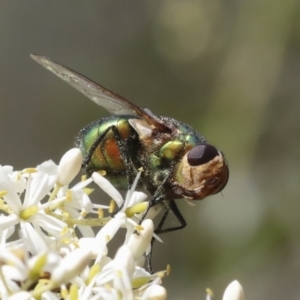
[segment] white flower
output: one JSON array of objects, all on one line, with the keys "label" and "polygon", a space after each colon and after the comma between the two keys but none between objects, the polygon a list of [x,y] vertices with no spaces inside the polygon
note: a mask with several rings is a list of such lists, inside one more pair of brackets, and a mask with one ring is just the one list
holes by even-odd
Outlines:
[{"label": "white flower", "polygon": [[15,185],[9,177],[3,167],[0,166],[0,190],[5,193],[2,197],[8,207],[6,211],[10,214],[6,216],[2,215],[0,219],[0,225],[1,231],[6,229],[13,228],[15,225],[20,224],[21,232],[23,239],[27,246],[28,250],[32,253],[38,253],[47,249],[48,247],[48,239],[42,231],[41,228],[52,236],[59,238],[66,224],[63,222],[49,215],[45,214],[44,209],[48,207],[49,203],[43,204],[41,202],[47,194],[48,194],[55,184],[57,175],[57,167],[52,161],[48,161],[38,166],[35,173],[29,173],[26,184],[26,191],[22,202],[19,193],[15,190]]}]

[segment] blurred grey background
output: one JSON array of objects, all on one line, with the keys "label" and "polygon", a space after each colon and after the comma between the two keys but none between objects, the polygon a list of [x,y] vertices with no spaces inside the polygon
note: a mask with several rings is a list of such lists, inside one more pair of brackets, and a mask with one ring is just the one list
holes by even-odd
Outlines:
[{"label": "blurred grey background", "polygon": [[247,299],[299,299],[300,295],[300,187],[300,2],[295,0],[211,1],[176,0],[156,1],[44,1],[32,0],[28,1],[2,1],[0,5],[0,71],[1,107],[0,112],[1,164],[11,164],[17,169],[34,166],[50,158],[58,162],[62,154],[71,147],[77,132],[91,121],[108,115],[106,111],[93,103],[30,59],[29,52],[45,55],[72,68],[142,107],[147,107],[156,113],[169,116],[188,123],[201,132],[209,141],[223,150],[229,162],[231,179],[223,193],[196,203],[196,208],[192,208],[183,200],[177,202],[188,223],[187,229],[162,236],[165,243],[154,248],[154,269],[161,270],[169,262],[172,267],[172,275],[164,280],[170,299],[204,299],[206,286],[214,290],[216,299],[221,299],[222,291],[231,280],[238,279],[244,287]]}]

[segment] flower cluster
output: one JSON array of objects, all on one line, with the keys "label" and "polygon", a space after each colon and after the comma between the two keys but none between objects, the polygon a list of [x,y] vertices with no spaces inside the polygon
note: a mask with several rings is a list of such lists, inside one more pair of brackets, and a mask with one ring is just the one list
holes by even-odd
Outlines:
[{"label": "flower cluster", "polygon": [[[141,217],[148,207],[147,195],[135,190],[141,171],[138,174],[131,188],[124,199],[106,178],[95,172],[90,178],[84,178],[70,188],[70,184],[81,168],[82,156],[80,150],[75,148],[68,151],[57,166],[51,159],[34,168],[29,168],[15,172],[11,166],[0,166],[0,299],[39,299],[52,300],[59,299],[82,300],[123,299],[155,300],[166,299],[167,295],[165,288],[161,284],[161,279],[168,274],[169,269],[152,274],[143,268],[144,262],[144,254],[148,254],[151,249],[151,241],[153,237],[160,240],[154,233],[153,222],[148,217],[140,224]],[[93,182],[113,199],[110,205],[100,205],[92,202],[90,196],[93,191],[89,186]],[[126,229],[124,241],[113,258],[110,254],[107,245],[113,239],[121,227]],[[241,287],[235,280],[225,292],[223,300],[243,300],[243,292]],[[154,217],[158,212],[156,207],[147,216]],[[207,300],[211,300],[211,293],[207,291]],[[118,212],[112,215],[113,210]]]},{"label": "flower cluster", "polygon": [[[0,167],[0,228],[0,299],[138,299],[166,299],[166,291],[160,284],[167,271],[151,274],[141,267],[144,265],[143,254],[150,251],[151,240],[153,236],[153,222],[148,218],[139,225],[138,213],[144,212],[147,207],[146,194],[134,190],[140,175],[139,173],[132,187],[128,192],[125,199],[104,177],[97,173],[71,187],[69,185],[79,171],[82,163],[82,156],[80,150],[72,149],[63,156],[58,166],[52,161],[47,161],[35,168],[25,169],[21,171],[15,171],[9,166]],[[101,187],[114,201],[119,207],[118,212],[113,217],[109,216],[104,217],[104,211],[112,212],[113,205],[105,206],[92,203],[89,196],[93,190],[87,187],[93,182]],[[107,245],[121,227],[126,229],[125,241],[113,258],[109,256]],[[92,228],[100,225],[100,230],[96,233]]]}]

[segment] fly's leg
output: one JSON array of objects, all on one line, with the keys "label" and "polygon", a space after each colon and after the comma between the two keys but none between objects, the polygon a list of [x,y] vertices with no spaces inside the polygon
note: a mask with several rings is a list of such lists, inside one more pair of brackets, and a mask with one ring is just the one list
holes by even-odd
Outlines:
[{"label": "fly's leg", "polygon": [[[172,171],[173,170],[169,171],[163,181],[155,192],[153,196],[150,200],[147,208],[144,214],[140,220],[139,223],[140,225],[145,218],[151,207],[152,207],[164,200],[165,198],[163,191],[163,189],[165,185],[168,181],[172,173]],[[170,168],[172,169],[174,168]]]},{"label": "fly's leg", "polygon": [[[184,218],[178,208],[174,200],[171,200],[168,202],[169,206],[170,207],[166,207],[166,211],[163,217],[160,222],[155,231],[156,234],[161,234],[174,231],[180,230],[186,227],[187,224]],[[163,229],[162,227],[165,221],[168,214],[169,210],[171,210],[178,221],[179,221],[180,225],[172,227],[165,228]]]},{"label": "fly's leg", "polygon": [[[183,229],[187,224],[184,218],[180,212],[174,200],[170,200],[169,202],[168,200],[168,207],[165,207],[165,212],[157,227],[154,232],[159,235],[168,232],[170,232],[178,230]],[[171,210],[179,222],[181,224],[178,226],[165,228],[165,229],[162,228],[168,215],[170,210]],[[152,266],[152,255],[155,238],[152,238],[151,243],[151,251],[146,255],[147,265],[148,269],[151,274],[153,273]]]},{"label": "fly's leg", "polygon": [[[162,218],[154,232],[158,234],[179,230],[184,228],[187,224],[185,220],[179,210],[174,200],[169,200],[168,205],[165,209],[165,212]],[[175,163],[173,164],[168,173],[165,177],[163,181],[158,188],[149,202],[147,209],[140,221],[139,224],[144,220],[150,208],[154,206],[162,201],[164,201],[165,197],[163,190],[166,184],[169,180],[173,171]],[[163,229],[162,228],[169,213],[169,209],[173,212],[180,224],[179,226],[172,227]],[[152,238],[151,243],[151,249],[149,253],[146,257],[148,269],[150,273],[153,273],[152,266],[152,254],[154,242],[155,238]]]},{"label": "fly's leg", "polygon": [[112,126],[111,128],[112,130],[118,146],[123,163],[125,165],[127,181],[128,181],[128,190],[130,189],[134,181],[137,172],[131,159],[128,148],[127,142],[123,139],[122,138],[116,126]]}]

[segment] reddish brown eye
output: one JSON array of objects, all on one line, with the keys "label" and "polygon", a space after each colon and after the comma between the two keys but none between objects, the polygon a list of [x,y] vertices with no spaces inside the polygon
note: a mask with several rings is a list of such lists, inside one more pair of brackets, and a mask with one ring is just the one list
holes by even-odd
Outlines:
[{"label": "reddish brown eye", "polygon": [[205,145],[200,145],[196,146],[190,150],[187,156],[187,160],[191,167],[192,166],[198,166],[207,163],[219,154],[218,150],[213,146],[208,144],[203,144]]}]

